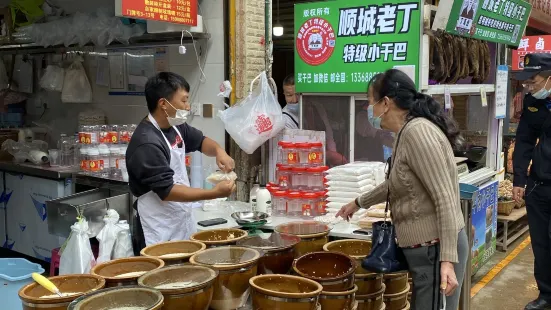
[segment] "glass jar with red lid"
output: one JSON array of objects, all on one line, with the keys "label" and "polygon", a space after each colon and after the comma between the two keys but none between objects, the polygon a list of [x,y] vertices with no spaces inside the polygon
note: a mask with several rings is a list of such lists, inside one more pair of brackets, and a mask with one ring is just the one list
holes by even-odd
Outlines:
[{"label": "glass jar with red lid", "polygon": [[309,143],[296,143],[295,146],[297,152],[299,157],[299,164],[302,166],[309,166],[308,157],[310,153],[311,149],[311,144]]},{"label": "glass jar with red lid", "polygon": [[318,198],[317,200],[316,213],[318,216],[321,215],[325,215],[327,212],[326,207],[327,204],[326,199],[327,191],[319,191],[317,192],[316,193]]},{"label": "glass jar with red lid", "polygon": [[324,161],[324,155],[323,144],[320,142],[316,142],[314,143],[310,143],[310,151],[308,155],[308,165],[311,166],[318,166],[323,165]]},{"label": "glass jar with red lid", "polygon": [[284,165],[292,166],[296,166],[300,164],[300,161],[299,154],[296,147],[294,143],[283,141],[278,142],[279,158],[278,162]]},{"label": "glass jar with red lid", "polygon": [[282,189],[287,189],[291,187],[291,182],[292,168],[281,164],[277,164],[276,167],[276,186],[280,187]]},{"label": "glass jar with red lid", "polygon": [[300,167],[295,167],[291,168],[291,188],[294,190],[301,190],[308,189],[308,183],[306,171],[306,168]]},{"label": "glass jar with red lid", "polygon": [[323,190],[325,187],[325,180],[324,182],[326,170],[330,169],[326,166],[319,166],[317,167],[313,167],[307,168],[306,175],[308,188],[313,191]]},{"label": "glass jar with red lid", "polygon": [[303,200],[301,192],[295,191],[287,193],[287,215],[290,216],[295,216],[299,217],[302,216],[302,204]]},{"label": "glass jar with red lid", "polygon": [[307,192],[302,194],[303,201],[302,202],[302,216],[305,217],[311,217],[315,216],[317,212],[316,211],[319,199],[319,195],[315,192]]},{"label": "glass jar with red lid", "polygon": [[286,215],[287,213],[287,196],[288,192],[286,191],[278,190],[280,191],[276,191],[272,192],[272,195],[273,199],[272,204],[273,206],[272,211],[274,215]]}]

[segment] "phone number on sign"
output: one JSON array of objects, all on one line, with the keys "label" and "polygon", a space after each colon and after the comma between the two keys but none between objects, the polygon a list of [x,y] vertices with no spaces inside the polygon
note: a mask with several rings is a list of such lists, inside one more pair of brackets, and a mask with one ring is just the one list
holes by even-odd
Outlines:
[{"label": "phone number on sign", "polygon": [[366,83],[370,82],[372,78],[376,75],[380,73],[381,72],[352,72],[354,73],[350,73],[350,81],[353,83]]}]

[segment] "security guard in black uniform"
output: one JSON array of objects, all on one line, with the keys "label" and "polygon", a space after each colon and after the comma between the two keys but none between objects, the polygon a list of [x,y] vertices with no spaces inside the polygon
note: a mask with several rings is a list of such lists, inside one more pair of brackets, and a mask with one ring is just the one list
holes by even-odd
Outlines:
[{"label": "security guard in black uniform", "polygon": [[[551,54],[528,54],[524,60],[524,71],[516,74],[515,78],[520,81],[524,81],[524,85],[530,92],[525,96],[523,110],[517,130],[515,149],[513,157],[514,173],[514,182],[513,195],[515,200],[520,201],[524,198],[526,202],[530,232],[535,260],[535,267],[534,274],[540,293],[539,298],[525,306],[525,310],[551,309]],[[528,167],[532,160],[532,165],[528,175]]]}]

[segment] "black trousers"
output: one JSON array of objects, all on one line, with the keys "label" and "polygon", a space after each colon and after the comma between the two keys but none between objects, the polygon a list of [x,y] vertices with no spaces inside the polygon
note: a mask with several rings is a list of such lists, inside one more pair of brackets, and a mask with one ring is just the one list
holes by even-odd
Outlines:
[{"label": "black trousers", "polygon": [[533,251],[535,258],[535,263],[534,274],[540,293],[540,297],[545,299],[551,302],[551,209],[551,184],[543,184],[530,179],[526,188],[525,199],[527,208],[529,227]]},{"label": "black trousers", "polygon": [[134,205],[135,214],[136,215],[132,217],[133,222],[131,223],[133,224],[132,231],[132,239],[134,254],[136,256],[140,256],[140,251],[144,248],[146,247],[145,238],[142,225],[140,219],[139,215],[137,211],[137,200]]}]

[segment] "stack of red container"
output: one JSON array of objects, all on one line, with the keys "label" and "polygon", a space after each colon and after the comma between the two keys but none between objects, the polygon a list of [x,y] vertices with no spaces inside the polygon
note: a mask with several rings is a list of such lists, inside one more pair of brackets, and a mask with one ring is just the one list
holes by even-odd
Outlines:
[{"label": "stack of red container", "polygon": [[325,185],[326,181],[325,176],[328,167],[323,165],[324,160],[323,143],[295,143],[282,141],[278,143],[278,161],[276,165],[275,181],[270,184],[268,188],[272,194],[272,207],[274,215],[283,215],[301,217],[312,217],[325,214],[325,201],[326,189]]}]

